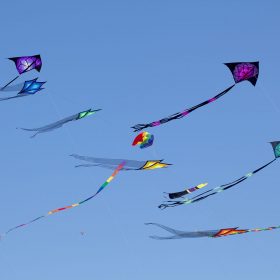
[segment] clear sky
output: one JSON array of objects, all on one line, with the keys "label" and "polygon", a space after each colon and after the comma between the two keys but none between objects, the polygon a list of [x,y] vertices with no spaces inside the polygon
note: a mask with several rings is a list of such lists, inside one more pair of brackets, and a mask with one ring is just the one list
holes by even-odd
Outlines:
[{"label": "clear sky", "polygon": [[[35,96],[1,103],[0,117],[1,137],[1,174],[0,233],[51,210],[80,200],[93,194],[110,175],[110,170],[98,168],[74,168],[78,161],[68,156],[73,153],[99,157],[137,159],[163,159],[174,166],[156,171],[123,172],[94,200],[80,207],[55,215],[9,234],[0,244],[0,278],[4,280],[96,279],[100,280],[187,279],[275,279],[279,278],[279,245],[280,231],[247,234],[217,239],[206,238],[159,241],[149,239],[149,235],[166,234],[159,229],[145,226],[144,222],[156,222],[182,230],[199,230],[238,226],[245,228],[279,225],[279,161],[235,188],[199,203],[161,211],[156,207],[163,201],[163,191],[178,191],[206,181],[210,187],[229,182],[273,159],[273,152],[268,142],[280,139],[278,121],[280,113],[279,82],[279,1],[241,0],[145,1],[34,1],[10,0],[1,2],[1,19],[0,69],[2,85],[17,74],[13,64],[7,57],[41,53],[43,62],[42,73],[28,72],[21,80],[38,77],[42,81],[47,81],[46,89]],[[228,95],[182,119],[148,130],[156,136],[152,148],[141,150],[130,145],[135,135],[130,126],[155,120],[194,105],[213,96],[233,83],[231,73],[222,63],[227,62],[260,60],[260,75],[256,88],[246,82],[237,85]],[[104,109],[95,115],[66,125],[61,129],[30,139],[30,134],[15,128],[20,127],[38,127],[91,107]]]}]

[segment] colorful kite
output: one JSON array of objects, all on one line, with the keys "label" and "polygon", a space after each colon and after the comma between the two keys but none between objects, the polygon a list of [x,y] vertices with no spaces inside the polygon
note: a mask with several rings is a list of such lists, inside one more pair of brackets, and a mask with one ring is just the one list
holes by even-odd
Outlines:
[{"label": "colorful kite", "polygon": [[78,154],[73,154],[69,156],[71,156],[77,159],[85,161],[90,162],[90,164],[86,164],[76,165],[76,167],[100,167],[104,168],[113,169],[122,162],[124,161],[127,163],[123,166],[122,170],[151,170],[160,168],[164,168],[170,165],[172,164],[170,164],[164,163],[163,160],[155,160],[141,161],[122,159],[117,159],[99,158],[86,156],[76,155]]},{"label": "colorful kite", "polygon": [[[2,101],[16,98],[30,96],[35,94],[39,91],[43,90],[44,88],[41,87],[47,82],[37,82],[38,77],[36,79],[25,81],[17,95],[9,97],[4,98],[0,98],[0,101]],[[4,91],[17,91],[18,85],[15,86],[11,87],[6,87]]]},{"label": "colorful kite", "polygon": [[172,236],[163,237],[159,236],[150,236],[150,238],[158,240],[178,239],[187,238],[211,237],[214,238],[247,233],[252,232],[256,232],[272,230],[280,228],[280,226],[274,226],[266,228],[244,229],[238,229],[238,227],[229,228],[213,230],[194,231],[192,232],[176,230],[160,224],[154,223],[147,223],[144,225],[154,225],[163,229],[173,234]]},{"label": "colorful kite", "polygon": [[86,202],[87,202],[99,194],[115,177],[125,164],[125,162],[122,162],[115,170],[111,176],[104,182],[95,194],[79,202],[66,206],[49,211],[47,214],[40,216],[26,223],[22,224],[19,225],[10,229],[0,236],[3,237],[12,231],[13,231],[21,227],[27,226],[28,225],[43,218],[45,218],[49,216],[50,215],[57,213],[61,211],[67,210],[81,205]]},{"label": "colorful kite", "polygon": [[238,83],[245,81],[249,81],[255,87],[258,77],[259,71],[259,62],[237,62],[235,63],[224,63],[230,70],[233,76],[235,83],[214,97],[199,104],[190,108],[186,109],[181,112],[176,113],[160,120],[156,121],[146,124],[138,124],[132,127],[135,133],[136,132],[149,127],[153,127],[158,126],[165,123],[173,120],[182,118],[197,109],[215,101],[224,95],[228,92]]},{"label": "colorful kite", "polygon": [[143,132],[136,136],[132,144],[133,146],[138,145],[141,149],[146,148],[152,145],[154,140],[154,135],[151,134],[147,132]]},{"label": "colorful kite", "polygon": [[42,61],[40,55],[35,55],[31,56],[16,57],[8,58],[13,61],[19,74],[18,76],[17,76],[9,82],[4,86],[0,89],[2,90],[4,89],[18,78],[19,78],[19,76],[25,73],[34,69],[40,72],[42,65]]},{"label": "colorful kite", "polygon": [[[166,201],[166,203],[164,203],[158,206],[160,209],[164,209],[168,207],[173,207],[185,204],[188,204],[198,202],[207,198],[208,197],[215,195],[223,191],[227,190],[244,181],[263,169],[273,163],[276,159],[280,157],[280,141],[273,141],[275,142],[270,142],[272,146],[274,152],[275,158],[266,164],[251,172],[229,183],[213,188],[193,197],[189,199],[185,199],[177,201]],[[170,193],[169,195],[169,199],[178,198],[187,194],[190,193],[188,189],[186,191],[174,193]],[[194,188],[191,189],[194,191],[199,190],[198,186]]]},{"label": "colorful kite", "polygon": [[89,110],[83,111],[79,113],[73,115],[58,121],[42,127],[31,129],[23,128],[19,128],[26,131],[36,131],[36,133],[35,134],[30,137],[33,138],[38,134],[48,132],[56,129],[61,127],[65,124],[69,122],[79,120],[87,116],[89,116],[101,110],[101,109],[94,110],[90,109]]}]

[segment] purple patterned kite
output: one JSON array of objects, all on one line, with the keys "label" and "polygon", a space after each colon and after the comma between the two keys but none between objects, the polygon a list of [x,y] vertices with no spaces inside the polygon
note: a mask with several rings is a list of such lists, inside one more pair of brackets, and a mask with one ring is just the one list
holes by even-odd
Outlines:
[{"label": "purple patterned kite", "polygon": [[160,120],[156,121],[146,124],[138,124],[132,127],[135,133],[136,132],[149,127],[154,127],[163,124],[172,120],[179,119],[184,117],[193,111],[197,109],[215,101],[224,95],[228,92],[238,83],[244,81],[248,81],[255,86],[258,78],[259,70],[259,62],[238,62],[234,63],[224,63],[230,70],[233,76],[235,83],[217,95],[212,98],[190,108],[186,109],[181,112],[176,113]]},{"label": "purple patterned kite", "polygon": [[32,56],[13,57],[9,58],[9,59],[13,61],[19,74],[18,76],[17,76],[12,80],[0,89],[2,90],[4,89],[18,78],[21,74],[25,73],[34,69],[40,72],[42,65],[41,55],[34,55]]}]

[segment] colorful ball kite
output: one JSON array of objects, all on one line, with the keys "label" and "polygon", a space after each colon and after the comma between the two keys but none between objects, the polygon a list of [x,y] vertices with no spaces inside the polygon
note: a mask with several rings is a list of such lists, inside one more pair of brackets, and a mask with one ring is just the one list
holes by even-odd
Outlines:
[{"label": "colorful ball kite", "polygon": [[138,145],[139,145],[141,149],[146,148],[152,145],[154,140],[154,136],[151,134],[147,132],[143,132],[136,136],[132,144],[133,146]]}]

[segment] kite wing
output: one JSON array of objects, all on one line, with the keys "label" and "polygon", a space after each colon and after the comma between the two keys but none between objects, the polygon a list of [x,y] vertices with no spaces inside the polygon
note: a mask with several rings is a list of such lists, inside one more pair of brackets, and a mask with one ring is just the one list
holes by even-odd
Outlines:
[{"label": "kite wing", "polygon": [[36,132],[31,138],[35,137],[37,134],[42,133],[43,133],[54,130],[61,127],[65,124],[69,122],[79,120],[85,117],[93,114],[96,112],[102,110],[100,109],[94,110],[90,109],[89,110],[78,113],[63,119],[45,126],[37,128],[32,129],[24,128],[19,128],[26,131],[36,131]]},{"label": "kite wing", "polygon": [[118,165],[120,162],[125,161],[126,163],[123,168],[123,170],[152,170],[154,169],[167,167],[167,166],[171,164],[164,163],[160,160],[156,160],[140,161],[124,159],[116,159],[100,158],[73,154],[69,156],[71,156],[77,159],[89,162],[92,164],[86,164],[78,165],[78,167],[98,167],[107,168],[111,169]]}]

